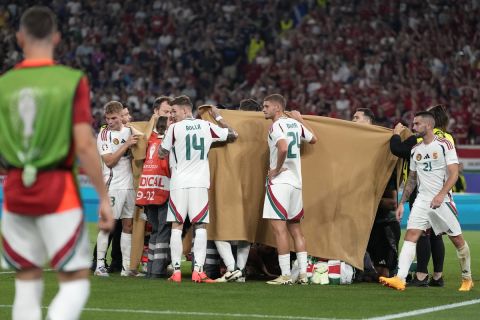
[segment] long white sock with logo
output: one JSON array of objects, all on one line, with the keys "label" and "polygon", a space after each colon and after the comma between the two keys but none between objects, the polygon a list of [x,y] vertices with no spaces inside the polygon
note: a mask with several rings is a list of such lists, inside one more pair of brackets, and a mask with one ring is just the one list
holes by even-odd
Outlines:
[{"label": "long white sock with logo", "polygon": [[122,255],[122,265],[124,270],[126,271],[130,270],[130,264],[131,248],[131,244],[132,234],[127,234],[129,233],[122,232],[121,235],[120,244]]},{"label": "long white sock with logo", "polygon": [[408,274],[411,265],[415,257],[416,251],[416,243],[414,242],[408,241],[404,241],[399,257],[398,267],[399,265],[399,267],[397,275],[400,279],[405,280]]},{"label": "long white sock with logo", "polygon": [[207,230],[202,228],[200,229],[200,228],[195,230],[195,238],[193,250],[195,262],[194,260],[194,270],[199,272],[203,271],[203,266],[205,262],[206,255],[207,239]]},{"label": "long white sock with logo", "polygon": [[251,244],[247,241],[238,241],[237,252],[237,265],[238,269],[242,270],[245,268],[248,258],[250,250]]},{"label": "long white sock with logo", "polygon": [[41,305],[43,293],[44,284],[42,279],[30,280],[25,280],[15,279],[15,296],[13,305],[12,310],[12,319],[15,320],[31,319],[32,320],[39,320],[42,318]]},{"label": "long white sock with logo", "polygon": [[288,253],[289,254],[279,255],[278,254],[279,267],[280,265],[281,273],[282,275],[286,275],[290,276],[291,275],[290,262],[290,254]]},{"label": "long white sock with logo", "polygon": [[462,274],[462,278],[465,279],[471,279],[471,259],[469,247],[466,241],[463,247],[459,249],[457,249],[457,257],[459,258]]},{"label": "long white sock with logo", "polygon": [[307,252],[297,252],[296,255],[301,275],[302,274],[306,274],[307,270]]},{"label": "long white sock with logo", "polygon": [[232,253],[232,250],[230,242],[226,241],[215,241],[215,243],[217,250],[223,261],[227,269],[227,271],[234,271],[235,269],[235,260]]},{"label": "long white sock with logo", "polygon": [[97,268],[99,268],[105,266],[105,261],[106,253],[108,248],[108,244],[109,232],[99,231],[97,238]]},{"label": "long white sock with logo", "polygon": [[180,272],[181,261],[181,257],[183,252],[183,245],[181,236],[182,234],[182,230],[176,229],[172,229],[171,232],[170,245],[171,255],[172,265],[174,268],[174,270]]}]

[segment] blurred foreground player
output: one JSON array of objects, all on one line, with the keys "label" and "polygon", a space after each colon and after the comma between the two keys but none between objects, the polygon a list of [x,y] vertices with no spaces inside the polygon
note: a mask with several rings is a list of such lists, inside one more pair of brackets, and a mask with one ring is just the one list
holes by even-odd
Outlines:
[{"label": "blurred foreground player", "polygon": [[91,180],[100,197],[100,229],[110,231],[114,225],[108,195],[101,177],[100,161],[92,134],[89,93],[86,77],[80,71],[57,65],[53,61],[53,50],[61,39],[56,27],[56,18],[49,8],[36,6],[26,10],[21,19],[17,40],[25,55],[25,60],[0,78],[0,156],[8,166],[7,179],[4,190],[5,198],[2,226],[4,258],[8,265],[16,269],[15,294],[12,312],[12,319],[42,319],[41,305],[43,294],[42,268],[47,261],[58,272],[59,290],[49,307],[47,318],[53,320],[78,319],[89,295],[90,287],[88,278],[90,262],[87,233],[74,171],[75,156],[79,157],[84,170]]}]

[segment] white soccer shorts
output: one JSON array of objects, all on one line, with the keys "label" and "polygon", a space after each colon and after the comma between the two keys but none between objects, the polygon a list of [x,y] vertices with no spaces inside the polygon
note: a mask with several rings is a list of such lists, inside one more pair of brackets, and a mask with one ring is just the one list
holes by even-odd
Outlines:
[{"label": "white soccer shorts", "polygon": [[302,195],[302,190],[294,187],[288,184],[275,184],[273,185],[267,185],[263,211],[263,218],[268,219],[274,219],[287,221],[300,221],[304,215]]},{"label": "white soccer shorts", "polygon": [[171,190],[168,206],[167,222],[175,222],[183,224],[187,215],[187,213],[192,224],[197,223],[209,223],[208,194],[208,188],[185,188],[183,189]]},{"label": "white soccer shorts", "polygon": [[1,228],[3,236],[3,267],[12,267],[17,270],[22,270],[36,267],[41,268],[49,261],[51,267],[59,271],[69,272],[90,268],[91,262],[88,234],[84,221],[84,216],[80,207],[58,213],[49,214],[40,216],[26,216],[3,211]]},{"label": "white soccer shorts", "polygon": [[134,218],[133,217],[135,209],[135,203],[136,195],[134,189],[127,189],[125,190],[110,190],[108,191],[113,211],[114,219]]},{"label": "white soccer shorts", "polygon": [[407,229],[412,229],[425,230],[432,227],[436,235],[444,233],[451,236],[456,236],[462,233],[460,224],[457,217],[458,213],[456,208],[454,202],[444,202],[439,208],[435,209],[430,208],[430,202],[417,200],[414,203],[411,214],[410,214],[407,225]]}]

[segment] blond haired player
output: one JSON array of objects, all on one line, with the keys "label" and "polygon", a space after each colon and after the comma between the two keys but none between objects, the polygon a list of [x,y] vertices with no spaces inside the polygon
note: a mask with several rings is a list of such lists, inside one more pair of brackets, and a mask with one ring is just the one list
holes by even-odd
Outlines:
[{"label": "blond haired player", "polygon": [[[97,147],[103,162],[103,177],[108,190],[115,219],[122,219],[122,232],[120,240],[120,246],[122,254],[122,267],[121,276],[128,276],[132,274],[130,270],[130,259],[132,228],[132,221],[135,205],[135,193],[133,183],[133,177],[131,163],[130,147],[136,144],[138,140],[138,136],[132,134],[131,129],[123,125],[122,118],[123,105],[119,102],[115,101],[111,101],[104,106],[104,111],[107,124],[107,128],[103,129],[99,134],[97,138]],[[97,238],[97,265],[94,275],[108,277],[108,272],[105,266],[105,257],[108,246],[108,233],[100,231]]]}]

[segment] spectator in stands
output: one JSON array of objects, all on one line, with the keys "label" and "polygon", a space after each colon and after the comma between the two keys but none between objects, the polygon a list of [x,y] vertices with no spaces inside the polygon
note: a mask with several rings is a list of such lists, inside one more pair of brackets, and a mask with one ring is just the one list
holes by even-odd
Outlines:
[{"label": "spectator in stands", "polygon": [[[479,75],[480,33],[475,27],[480,7],[467,1],[459,10],[455,2],[443,4],[442,9],[429,2],[355,2],[293,1],[239,2],[204,0],[201,6],[194,2],[161,1],[124,3],[112,0],[94,2],[66,1],[52,2],[51,7],[59,16],[65,35],[57,53],[59,62],[83,69],[88,73],[92,86],[93,115],[109,100],[126,101],[136,119],[140,120],[149,115],[148,107],[154,101],[156,91],[176,96],[183,92],[195,97],[195,104],[221,102],[229,106],[237,105],[242,96],[252,96],[258,100],[263,99],[266,91],[282,91],[290,98],[291,107],[305,113],[349,119],[357,107],[370,107],[378,118],[387,118],[381,124],[390,126],[400,118],[410,124],[417,105],[447,104],[454,122],[452,130],[462,143],[478,143],[478,121],[474,118],[480,97]],[[22,59],[13,39],[15,22],[27,6],[23,2],[2,7],[0,19],[5,26],[0,34],[0,74]],[[344,104],[337,105],[336,101],[343,101],[341,89],[346,89],[349,109],[343,111]],[[194,37],[203,29],[208,37]],[[242,19],[235,20],[235,12],[242,12]],[[115,14],[104,16],[106,10]]]}]

